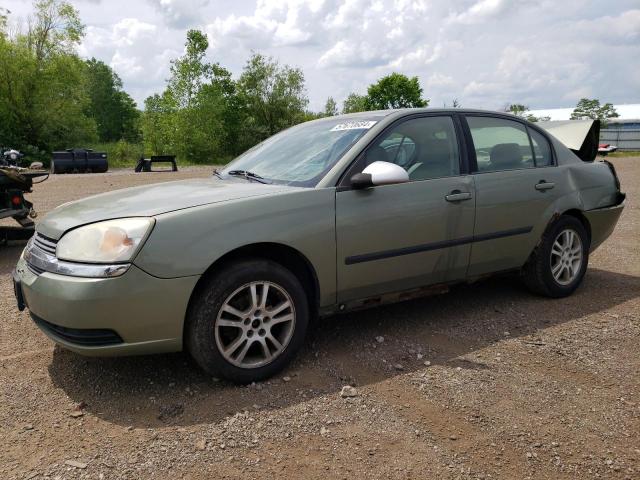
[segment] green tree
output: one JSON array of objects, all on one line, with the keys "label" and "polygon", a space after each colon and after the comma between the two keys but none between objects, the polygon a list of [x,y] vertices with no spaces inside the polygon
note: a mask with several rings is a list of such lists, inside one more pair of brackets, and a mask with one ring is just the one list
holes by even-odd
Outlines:
[{"label": "green tree", "polygon": [[134,101],[122,88],[122,81],[114,71],[103,62],[92,58],[86,62],[86,72],[88,92],[90,101],[89,114],[96,123],[99,139],[103,142],[110,142],[122,139],[129,141],[139,141],[140,137],[138,124],[139,114]]},{"label": "green tree", "polygon": [[205,57],[209,44],[206,34],[198,30],[191,29],[187,33],[187,38],[185,46],[185,54],[178,59],[171,61],[171,76],[168,83],[168,88],[176,103],[176,108],[187,108],[193,105],[202,85],[211,76],[211,66],[205,62]]},{"label": "green tree", "polygon": [[216,118],[217,128],[216,136],[218,140],[219,148],[218,156],[236,155],[242,152],[241,137],[242,124],[244,117],[242,102],[237,92],[237,84],[232,78],[229,71],[216,63],[211,65],[211,81],[203,86],[199,96],[201,105],[208,111],[211,116]]},{"label": "green tree", "polygon": [[290,67],[286,65],[282,66],[273,58],[254,53],[247,62],[237,84],[238,92],[245,116],[243,123],[243,130],[244,134],[243,142],[245,146],[250,146],[288,127],[300,122],[304,118],[305,108],[308,103],[305,91],[304,75],[300,69]]},{"label": "green tree", "polygon": [[173,117],[175,113],[175,109],[170,106],[171,102],[167,98],[166,91],[164,95],[156,94],[150,96],[145,99],[145,108],[142,123],[142,127],[145,151],[151,154],[157,155],[168,154],[176,154],[173,150]]},{"label": "green tree", "polygon": [[379,110],[399,108],[424,107],[428,106],[428,100],[422,99],[422,88],[420,87],[418,77],[409,77],[395,72],[382,78],[368,87],[366,103],[368,110]]},{"label": "green tree", "polygon": [[350,93],[343,103],[343,108],[342,112],[346,114],[349,113],[355,113],[365,111],[367,110],[367,97],[354,93]]},{"label": "green tree", "polygon": [[11,12],[7,9],[2,7],[0,7],[0,36],[4,36],[6,33],[6,29],[8,20],[8,16]]},{"label": "green tree", "polygon": [[145,142],[149,144],[152,153],[174,154],[182,158],[193,162],[206,161],[212,148],[207,133],[208,125],[202,121],[202,114],[198,100],[202,85],[209,77],[210,67],[205,58],[208,42],[206,35],[198,30],[188,30],[184,56],[171,61],[170,71],[171,75],[167,82],[167,87],[163,94],[150,97],[145,101],[146,112],[144,130]]},{"label": "green tree", "polygon": [[538,117],[530,113],[529,107],[522,104],[510,104],[505,107],[505,112],[510,113],[514,115],[525,119],[531,122],[546,121],[550,120],[550,117],[545,116],[543,117]]},{"label": "green tree", "polygon": [[35,12],[34,17],[30,18],[27,39],[29,49],[33,51],[38,59],[57,53],[73,54],[77,45],[84,35],[85,28],[80,19],[78,11],[68,2],[57,0],[36,0],[34,4]]},{"label": "green tree", "polygon": [[572,113],[570,118],[573,120],[590,119],[596,120],[601,120],[602,124],[605,125],[607,119],[619,117],[619,115],[612,104],[608,103],[601,105],[599,99],[594,99],[582,98],[578,103]]},{"label": "green tree", "polygon": [[97,139],[96,123],[86,113],[89,102],[87,86],[83,62],[77,55],[57,55],[50,59],[44,68],[39,72],[40,78],[33,96],[35,107],[31,114],[39,126],[38,135],[47,149],[56,149],[80,146],[93,142]]},{"label": "green tree", "polygon": [[237,101],[236,86],[229,72],[218,64],[207,63],[205,58],[208,42],[206,35],[198,30],[188,30],[184,56],[171,61],[171,75],[167,82],[167,87],[163,93],[146,98],[143,122],[143,130],[145,146],[152,154],[176,154],[179,158],[193,162],[212,162],[231,153],[236,153],[241,120],[242,105]]},{"label": "green tree", "polygon": [[326,102],[325,105],[324,110],[321,115],[326,117],[338,115],[338,111],[337,104],[333,98],[334,97],[329,97]]},{"label": "green tree", "polygon": [[0,64],[2,68],[0,79],[0,132],[3,142],[24,150],[47,151],[57,148],[81,145],[96,139],[96,123],[86,115],[89,101],[83,63],[75,53],[75,48],[79,42],[84,30],[76,10],[67,2],[55,0],[34,2],[35,13],[30,19],[26,33],[12,36],[0,35]]}]

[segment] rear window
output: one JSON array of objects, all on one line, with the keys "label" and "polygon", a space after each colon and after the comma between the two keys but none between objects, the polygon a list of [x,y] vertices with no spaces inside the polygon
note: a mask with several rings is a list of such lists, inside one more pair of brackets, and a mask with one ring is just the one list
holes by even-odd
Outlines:
[{"label": "rear window", "polygon": [[534,163],[531,146],[526,128],[521,123],[505,119],[489,117],[480,117],[468,116],[467,120],[473,141],[477,162],[477,171],[482,172],[488,172],[529,168],[534,168]]}]

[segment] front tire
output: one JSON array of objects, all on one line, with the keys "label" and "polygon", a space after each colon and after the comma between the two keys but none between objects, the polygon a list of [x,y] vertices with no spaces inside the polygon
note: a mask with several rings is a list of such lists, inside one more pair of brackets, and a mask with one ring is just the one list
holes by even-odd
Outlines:
[{"label": "front tire", "polygon": [[575,217],[563,215],[545,232],[538,247],[533,252],[523,270],[523,278],[526,285],[532,292],[554,298],[565,297],[573,293],[583,280],[587,268],[589,252],[589,236],[583,224]]},{"label": "front tire", "polygon": [[201,368],[212,375],[240,383],[263,380],[281,371],[292,359],[303,343],[309,322],[309,307],[305,292],[296,276],[286,268],[269,260],[256,259],[242,261],[228,265],[206,281],[195,293],[188,313],[185,335],[186,345],[191,355]]}]

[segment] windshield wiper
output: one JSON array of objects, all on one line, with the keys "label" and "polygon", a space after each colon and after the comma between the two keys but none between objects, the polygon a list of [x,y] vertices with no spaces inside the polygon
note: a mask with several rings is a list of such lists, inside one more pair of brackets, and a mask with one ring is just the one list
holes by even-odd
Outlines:
[{"label": "windshield wiper", "polygon": [[255,173],[245,170],[233,170],[226,172],[228,175],[235,176],[241,176],[248,180],[250,179],[255,180],[261,183],[267,184],[268,182],[261,176]]}]

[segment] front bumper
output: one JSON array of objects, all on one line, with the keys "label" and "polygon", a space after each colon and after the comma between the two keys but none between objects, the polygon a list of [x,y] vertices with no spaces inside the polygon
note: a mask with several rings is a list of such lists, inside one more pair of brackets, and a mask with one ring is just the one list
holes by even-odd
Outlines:
[{"label": "front bumper", "polygon": [[85,278],[62,275],[46,272],[38,274],[29,269],[25,260],[21,258],[17,264],[14,276],[20,294],[36,323],[46,335],[63,347],[85,355],[100,356],[128,355],[180,351],[182,347],[183,325],[189,299],[199,277],[193,276],[170,279],[160,279],[152,276],[133,265],[121,276],[113,278]]}]

